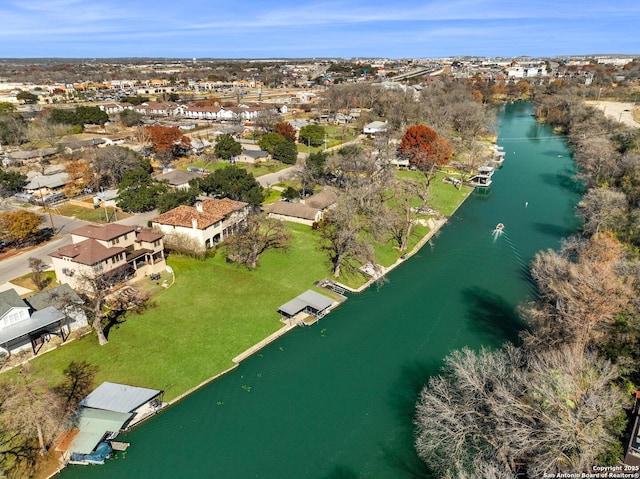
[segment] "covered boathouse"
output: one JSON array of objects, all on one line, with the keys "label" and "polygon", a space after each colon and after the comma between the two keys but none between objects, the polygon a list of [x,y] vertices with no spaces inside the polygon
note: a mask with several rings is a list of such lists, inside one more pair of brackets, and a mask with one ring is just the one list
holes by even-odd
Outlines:
[{"label": "covered boathouse", "polygon": [[307,290],[295,298],[279,307],[278,312],[285,318],[290,319],[300,313],[311,315],[318,319],[324,316],[330,307],[334,304],[334,300],[324,295],[311,290]]},{"label": "covered boathouse", "polygon": [[104,382],[82,400],[75,419],[77,428],[70,433],[72,437],[63,455],[68,462],[79,464],[102,464],[116,446],[112,440],[116,437],[121,430],[125,429],[153,414],[163,406],[162,401],[163,391],[108,382]]}]

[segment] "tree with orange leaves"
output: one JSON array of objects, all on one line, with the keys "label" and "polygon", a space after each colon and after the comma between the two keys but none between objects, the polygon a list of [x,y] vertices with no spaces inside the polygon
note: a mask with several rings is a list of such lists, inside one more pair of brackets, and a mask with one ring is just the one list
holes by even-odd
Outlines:
[{"label": "tree with orange leaves", "polygon": [[551,249],[537,254],[532,264],[532,276],[536,280],[539,291],[539,301],[525,309],[535,334],[528,336],[529,341],[537,345],[554,348],[564,343],[573,348],[575,352],[580,353],[609,335],[615,322],[631,305],[635,296],[632,273],[622,266],[625,255],[625,248],[609,231],[594,234],[589,240],[574,240],[566,243],[559,253]]},{"label": "tree with orange leaves", "polygon": [[444,137],[439,137],[434,130],[424,125],[415,125],[408,128],[399,145],[399,153],[420,169],[427,177],[428,182],[436,169],[447,164],[451,158],[452,152],[451,144]]},{"label": "tree with orange leaves", "polygon": [[158,125],[146,126],[146,130],[149,134],[153,149],[156,153],[165,155],[170,154],[175,157],[185,153],[190,148],[191,142],[189,138],[182,134],[181,130],[177,127],[169,127]]},{"label": "tree with orange leaves", "polygon": [[274,132],[279,134],[291,142],[295,142],[297,133],[295,128],[290,124],[286,122],[278,122],[274,127]]}]

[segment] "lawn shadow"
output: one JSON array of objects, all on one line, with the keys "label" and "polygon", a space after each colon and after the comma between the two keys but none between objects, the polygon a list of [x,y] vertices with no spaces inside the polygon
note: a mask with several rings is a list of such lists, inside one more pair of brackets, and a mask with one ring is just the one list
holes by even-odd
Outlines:
[{"label": "lawn shadow", "polygon": [[126,322],[126,316],[127,310],[120,310],[118,311],[114,311],[108,315],[107,319],[107,323],[103,330],[105,337],[109,340],[109,334],[112,328],[119,329],[117,328],[122,324]]},{"label": "lawn shadow", "polygon": [[488,335],[494,338],[497,346],[501,345],[506,341],[518,344],[520,340],[520,332],[528,328],[517,313],[514,307],[498,295],[482,288],[474,287],[465,289],[463,293],[464,300],[468,305],[468,312],[467,316],[471,330],[484,335]]},{"label": "lawn shadow", "polygon": [[[400,377],[391,388],[390,400],[392,409],[397,415],[400,426],[395,435],[395,440],[405,444],[413,444],[415,440],[415,427],[413,422],[415,417],[415,408],[421,391],[428,382],[430,377],[437,375],[444,363],[440,360],[432,360],[428,362],[414,362],[405,364],[401,369]],[[425,463],[420,459],[413,447],[400,448],[382,445],[381,448],[384,459],[392,469],[399,471],[398,476],[419,479],[432,479],[433,477]]]}]

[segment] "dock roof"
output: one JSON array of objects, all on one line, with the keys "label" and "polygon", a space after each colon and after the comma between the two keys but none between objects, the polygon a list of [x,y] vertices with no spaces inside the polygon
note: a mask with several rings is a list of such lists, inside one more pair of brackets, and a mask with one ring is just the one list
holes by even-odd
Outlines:
[{"label": "dock roof", "polygon": [[125,413],[129,413],[158,396],[163,392],[158,390],[132,386],[117,383],[103,382],[100,386],[93,391],[80,402],[81,406],[98,409]]},{"label": "dock roof", "polygon": [[278,311],[283,314],[289,317],[294,316],[308,308],[310,308],[316,312],[321,312],[327,309],[334,303],[333,299],[311,290],[306,291],[290,301],[279,307]]},{"label": "dock roof", "polygon": [[73,453],[84,454],[90,454],[102,440],[107,433],[115,433],[119,432],[124,424],[132,415],[131,413],[125,413],[87,408],[81,408],[78,412],[77,422],[79,431],[71,443],[68,450]]}]

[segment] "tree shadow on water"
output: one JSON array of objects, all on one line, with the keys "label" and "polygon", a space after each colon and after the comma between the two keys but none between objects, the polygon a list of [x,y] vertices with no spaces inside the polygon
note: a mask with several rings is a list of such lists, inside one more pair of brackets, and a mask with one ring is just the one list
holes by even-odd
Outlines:
[{"label": "tree shadow on water", "polygon": [[467,315],[469,323],[470,329],[480,334],[492,336],[496,342],[496,346],[502,345],[506,340],[518,345],[520,338],[520,334],[527,326],[518,315],[514,307],[498,295],[491,292],[485,289],[474,287],[463,290],[463,297],[468,306],[468,311]]},{"label": "tree shadow on water", "polygon": [[566,168],[564,171],[557,173],[543,173],[541,176],[545,184],[553,186],[559,186],[563,189],[571,193],[580,194],[584,194],[584,187],[580,181],[576,180],[574,172]]},{"label": "tree shadow on water", "polygon": [[323,475],[321,479],[358,479],[359,475],[355,471],[350,468],[346,466],[338,465],[333,468],[327,475]]},{"label": "tree shadow on water", "polygon": [[537,222],[532,225],[534,229],[545,235],[550,236],[559,240],[567,237],[574,233],[573,229],[572,229],[558,225],[556,225],[545,223]]},{"label": "tree shadow on water", "polygon": [[432,376],[437,375],[443,365],[443,360],[433,360],[426,362],[413,362],[405,364],[402,368],[398,380],[392,385],[390,398],[391,406],[398,419],[399,427],[392,431],[394,443],[407,444],[407,447],[394,447],[388,442],[380,446],[384,458],[391,469],[398,471],[397,477],[403,477],[419,479],[433,479],[426,465],[418,456],[413,446],[415,439],[415,428],[414,423],[416,403],[422,390]]}]

